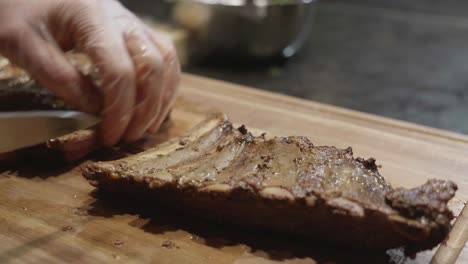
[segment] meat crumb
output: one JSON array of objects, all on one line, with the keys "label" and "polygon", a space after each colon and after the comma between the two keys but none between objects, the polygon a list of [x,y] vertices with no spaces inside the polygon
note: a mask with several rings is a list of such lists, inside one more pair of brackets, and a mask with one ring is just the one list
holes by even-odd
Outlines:
[{"label": "meat crumb", "polygon": [[197,235],[192,234],[189,238],[194,241],[198,242],[202,242],[203,240],[203,238]]},{"label": "meat crumb", "polygon": [[167,249],[171,249],[175,248],[177,249],[181,248],[174,243],[175,242],[169,241],[165,241],[162,243],[162,247]]},{"label": "meat crumb", "polygon": [[71,226],[64,226],[66,227],[62,227],[62,231],[66,232],[67,231],[72,231],[73,229],[73,227]]},{"label": "meat crumb", "polygon": [[113,246],[120,247],[125,243],[121,240],[115,240],[113,244],[115,245]]}]

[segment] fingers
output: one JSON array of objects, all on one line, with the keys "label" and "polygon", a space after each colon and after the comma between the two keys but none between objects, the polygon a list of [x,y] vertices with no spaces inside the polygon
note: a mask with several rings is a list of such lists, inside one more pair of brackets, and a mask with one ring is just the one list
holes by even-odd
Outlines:
[{"label": "fingers", "polygon": [[96,64],[97,69],[99,69],[98,78],[99,87],[103,97],[103,107],[102,116],[103,120],[101,124],[101,139],[104,145],[111,146],[119,142],[124,134],[133,115],[133,110],[135,102],[135,71],[129,55],[124,47],[119,47],[114,50],[121,55],[112,54],[109,52],[99,52],[95,51],[91,56]]},{"label": "fingers", "polygon": [[162,88],[163,86],[161,113],[153,119],[148,131],[154,133],[158,130],[175,102],[176,94],[180,78],[180,64],[178,60],[177,54],[171,40],[166,35],[154,31],[150,28],[146,26],[146,33],[148,37],[159,50],[162,53],[164,65],[164,71],[162,81]]},{"label": "fingers", "polygon": [[46,40],[29,26],[24,24],[11,29],[10,31],[0,33],[0,52],[14,63],[22,67],[28,71],[32,77],[70,105],[90,113],[97,113],[100,108],[100,101],[99,94],[92,88],[92,83],[79,73],[67,60],[63,52],[52,43]]},{"label": "fingers", "polygon": [[151,121],[156,117],[160,115],[161,109],[163,87],[162,84],[164,68],[163,59],[160,52],[141,30],[136,29],[130,32],[125,32],[125,37],[126,45],[133,62],[135,68],[137,89],[136,106],[134,109],[133,117],[128,127],[124,137],[125,141],[130,142],[137,141],[151,125]]},{"label": "fingers", "polygon": [[[27,1],[11,1],[11,10],[22,9],[25,19],[11,19],[0,28],[0,52],[7,56],[10,60],[26,69],[37,80],[71,105],[88,112],[101,112],[102,120],[100,137],[104,145],[114,145],[122,139],[129,142],[139,139],[147,130],[156,131],[171,107],[176,89],[180,70],[176,55],[172,44],[165,38],[152,33],[142,22],[127,10],[116,0],[104,0],[100,1],[90,0],[50,0],[39,3]],[[95,76],[94,85],[82,75],[66,58],[61,49],[67,50],[73,48],[88,55],[97,70]],[[13,13],[3,8],[3,15]]]},{"label": "fingers", "polygon": [[[85,14],[75,15],[72,10],[84,10],[78,7],[65,9],[70,12],[70,17],[65,19],[73,29],[73,42],[80,50],[87,54],[95,65],[97,70],[97,78],[96,82],[103,99],[102,123],[100,128],[101,140],[104,145],[110,146],[116,144],[123,136],[132,118],[136,97],[136,90],[135,69],[130,55],[125,44],[122,34],[118,27],[112,24],[113,21],[99,13],[102,8],[90,8]],[[82,5],[81,1],[69,1],[70,4]],[[88,5],[90,2],[83,2]],[[101,2],[97,1],[97,5]]]}]

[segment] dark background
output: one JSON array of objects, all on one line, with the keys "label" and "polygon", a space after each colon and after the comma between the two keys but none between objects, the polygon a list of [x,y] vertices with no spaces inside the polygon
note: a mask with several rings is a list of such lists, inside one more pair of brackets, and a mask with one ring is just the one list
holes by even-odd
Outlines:
[{"label": "dark background", "polygon": [[[286,63],[271,63],[260,65],[223,67],[206,65],[188,66],[184,71],[197,74],[334,105],[468,134],[468,0],[322,0],[318,2],[310,39],[302,51]],[[138,12],[144,12],[151,1],[135,1],[129,7]],[[158,9],[151,11],[164,15],[164,8]]]}]

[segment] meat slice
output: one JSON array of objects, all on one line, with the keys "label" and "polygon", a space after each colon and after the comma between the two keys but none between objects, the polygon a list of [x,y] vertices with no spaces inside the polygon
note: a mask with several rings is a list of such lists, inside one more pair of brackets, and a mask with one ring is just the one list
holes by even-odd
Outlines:
[{"label": "meat slice", "polygon": [[[35,81],[29,77],[29,75],[21,69],[10,64],[7,60],[0,57],[0,111],[4,112],[13,111],[57,110],[74,110],[62,100],[54,95]],[[0,156],[0,160],[15,157],[25,157],[33,159],[37,157],[47,159],[62,159],[67,161],[71,161],[79,159],[94,151],[99,148],[99,143],[95,131],[91,129],[79,131],[50,140],[41,146],[37,146],[21,150],[15,153]],[[81,63],[82,67],[86,67],[87,63]]]},{"label": "meat slice", "polygon": [[72,108],[67,105],[61,100],[52,94],[46,89],[37,84],[36,81],[19,79],[10,79],[6,80],[0,80],[0,111],[4,112],[7,111],[17,111],[40,110],[71,110]]},{"label": "meat slice", "polygon": [[8,60],[0,56],[0,111],[16,111],[39,110],[68,110],[72,108],[68,106],[65,103],[35,81],[23,70],[10,64]]},{"label": "meat slice", "polygon": [[[53,95],[46,89],[42,87],[32,80],[10,79],[8,80],[0,80],[0,111],[6,112],[9,111],[23,111],[46,110],[74,110],[61,100]],[[36,153],[40,156],[47,152],[50,156],[59,157],[64,160],[71,161],[79,159],[96,150],[99,146],[96,133],[91,129],[79,131],[50,140],[42,146],[43,151],[36,147],[31,152],[31,149],[26,149],[15,154],[30,156]]]},{"label": "meat slice", "polygon": [[[57,98],[46,89],[38,85],[33,81],[22,82],[21,80],[0,80],[0,111],[23,111],[46,110],[73,110],[61,100]],[[72,133],[50,140],[40,148],[29,148],[24,150],[20,150],[17,156],[32,156],[36,153],[42,157],[46,151],[48,157],[58,157],[67,161],[71,161],[79,159],[99,148],[96,134],[94,130],[90,129],[86,129]]]},{"label": "meat slice", "polygon": [[449,181],[431,180],[422,186],[414,189],[393,189],[378,172],[374,159],[353,158],[352,150],[325,146],[314,146],[306,137],[277,137],[267,140],[264,135],[255,137],[243,126],[235,130],[226,116],[219,114],[200,124],[183,136],[136,155],[115,161],[91,163],[83,168],[83,174],[94,186],[107,191],[130,194],[146,199],[154,199],[199,216],[213,220],[289,233],[361,248],[384,249],[405,247],[408,254],[434,247],[447,236],[453,216],[446,203],[454,196],[457,186]]}]

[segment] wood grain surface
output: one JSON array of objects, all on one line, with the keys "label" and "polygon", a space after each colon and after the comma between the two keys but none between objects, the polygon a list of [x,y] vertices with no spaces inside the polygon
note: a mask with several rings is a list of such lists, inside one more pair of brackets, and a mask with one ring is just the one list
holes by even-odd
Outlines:
[{"label": "wood grain surface", "polygon": [[[65,166],[27,163],[16,165],[3,165],[0,180],[0,263],[228,263],[414,263],[468,263],[468,250],[464,249],[467,237],[467,208],[458,219],[448,240],[440,248],[420,253],[413,259],[405,259],[399,250],[381,253],[362,252],[343,248],[321,245],[320,241],[316,241],[214,224],[189,217],[180,212],[171,210],[170,206],[163,207],[151,201],[143,204],[132,201],[131,197],[109,197],[94,190],[81,176],[80,165],[91,161],[86,160]],[[189,75],[184,75],[181,86],[180,97],[172,114],[172,121],[158,134],[141,142],[130,149],[147,148],[182,133],[203,119],[209,112],[220,111],[227,113],[236,124],[244,124],[255,133],[266,132],[272,135],[307,135],[316,145],[333,145],[343,148],[352,146],[356,156],[376,158],[383,176],[395,186],[413,187],[423,183],[430,178],[450,179],[458,184],[459,189],[450,206],[457,216],[461,212],[468,197],[468,140],[467,136],[388,119],[230,84]],[[108,158],[109,152],[104,151],[94,155],[90,159]]]}]

